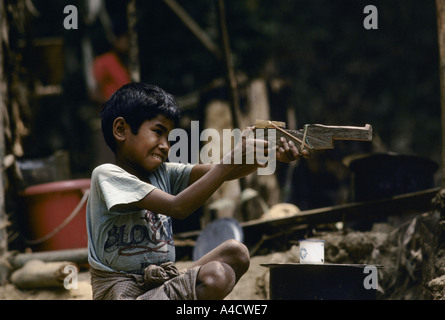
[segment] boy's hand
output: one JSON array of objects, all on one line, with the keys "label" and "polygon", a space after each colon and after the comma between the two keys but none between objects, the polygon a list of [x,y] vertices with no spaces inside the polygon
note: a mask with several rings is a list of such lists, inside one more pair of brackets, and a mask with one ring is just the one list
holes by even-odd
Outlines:
[{"label": "boy's hand", "polygon": [[[237,144],[231,151],[231,152],[225,155],[221,163],[228,164],[234,164],[237,166],[241,165],[247,168],[260,167],[265,166],[264,159],[268,154],[269,151],[268,146],[268,141],[260,139],[255,139],[253,133],[253,128],[248,126],[242,133],[241,139]],[[262,161],[258,162],[260,157]]]},{"label": "boy's hand", "polygon": [[301,157],[305,158],[309,158],[310,156],[309,152],[306,150],[302,150],[304,151],[300,152],[295,144],[292,140],[288,141],[283,137],[279,140],[282,144],[282,146],[276,146],[277,150],[276,155],[277,160],[282,162],[286,162],[286,163],[300,159]]}]

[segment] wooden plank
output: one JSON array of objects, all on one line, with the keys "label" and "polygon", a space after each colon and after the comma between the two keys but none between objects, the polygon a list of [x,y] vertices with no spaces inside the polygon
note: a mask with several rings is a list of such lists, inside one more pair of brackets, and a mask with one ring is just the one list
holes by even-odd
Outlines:
[{"label": "wooden plank", "polygon": [[[270,220],[259,219],[242,222],[240,224],[243,229],[245,238],[255,237],[260,238],[264,234],[268,234],[275,233],[280,230],[290,229],[294,229],[300,226],[305,228],[310,227],[315,227],[319,225],[324,225],[341,221],[350,222],[362,220],[373,219],[393,215],[402,215],[414,213],[423,213],[433,209],[432,199],[440,190],[440,188],[433,188],[416,192],[399,195],[389,198],[365,202],[357,202],[302,211],[294,215],[282,218],[268,219]],[[175,239],[185,239],[198,237],[201,231],[196,229],[195,231],[184,232],[175,234]]]},{"label": "wooden plank", "polygon": [[390,215],[398,215],[412,213],[419,213],[426,212],[433,209],[432,198],[439,192],[440,188],[434,188],[417,192],[395,196],[390,198],[365,202],[356,202],[340,205],[303,211],[291,216],[283,218],[267,220],[253,220],[240,223],[246,233],[282,228],[294,225],[303,224],[312,225],[334,223],[340,221],[344,221],[348,222],[353,221],[370,219],[382,217]]}]

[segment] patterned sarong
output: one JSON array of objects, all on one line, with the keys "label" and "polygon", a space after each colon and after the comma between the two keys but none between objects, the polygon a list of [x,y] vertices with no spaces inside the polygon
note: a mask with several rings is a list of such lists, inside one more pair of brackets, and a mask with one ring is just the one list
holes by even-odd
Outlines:
[{"label": "patterned sarong", "polygon": [[109,272],[90,268],[92,290],[94,300],[126,300],[130,299],[145,300],[197,300],[195,288],[197,276],[200,266],[179,272],[173,263],[166,263],[159,266],[151,265],[145,269],[143,275],[117,272]]}]

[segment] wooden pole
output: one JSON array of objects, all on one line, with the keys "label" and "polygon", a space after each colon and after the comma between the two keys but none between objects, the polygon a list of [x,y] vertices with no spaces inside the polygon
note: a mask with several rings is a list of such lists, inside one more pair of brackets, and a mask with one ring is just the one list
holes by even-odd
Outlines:
[{"label": "wooden pole", "polygon": [[141,77],[140,74],[139,51],[138,42],[138,36],[136,28],[137,24],[137,13],[136,0],[130,0],[127,5],[128,32],[129,36],[129,42],[130,46],[129,51],[129,67],[128,65],[130,76],[130,80],[133,82],[139,82]]},{"label": "wooden pole", "polygon": [[[230,46],[226,22],[225,9],[225,5],[224,0],[218,0],[218,11],[219,25],[220,35],[223,52],[223,58],[225,63],[226,71],[226,77],[229,90],[230,100],[230,108],[232,119],[232,123],[234,127],[241,129],[239,120],[241,115],[240,114],[240,109],[238,89],[231,51]],[[240,178],[239,180],[241,191],[246,188],[246,183],[245,178]]]},{"label": "wooden pole", "polygon": [[88,248],[79,248],[77,249],[72,249],[56,250],[39,252],[27,253],[17,253],[8,257],[8,261],[11,266],[12,270],[18,269],[22,267],[27,263],[33,260],[37,260],[45,262],[52,262],[69,261],[74,263],[79,266],[88,264]]},{"label": "wooden pole", "polygon": [[231,101],[230,106],[232,117],[232,121],[234,128],[239,128],[239,112],[240,108],[239,103],[239,98],[236,78],[230,46],[226,23],[225,9],[225,5],[224,0],[218,0],[219,22],[219,26],[221,42],[223,50],[223,56],[225,64],[226,70],[226,76],[229,88],[230,98]]},{"label": "wooden pole", "polygon": [[440,86],[441,115],[442,139],[442,161],[441,165],[442,177],[442,188],[445,188],[445,0],[436,0],[436,6],[437,22],[438,34],[439,56],[439,64]]},{"label": "wooden pole", "polygon": [[7,34],[7,24],[5,6],[4,0],[0,0],[0,285],[6,284],[9,272],[7,262],[6,264],[6,259],[8,251],[8,242],[7,231],[8,221],[5,209],[5,196],[3,168],[3,160],[5,157],[5,114],[7,110],[6,106],[7,88],[7,83],[4,69],[5,53],[3,49],[3,44],[4,42],[3,35]]},{"label": "wooden pole", "polygon": [[[228,34],[226,22],[225,9],[225,5],[224,0],[218,0],[218,8],[219,28],[221,41],[223,52],[223,58],[225,63],[226,71],[226,80],[228,87],[230,98],[230,108],[232,119],[232,123],[234,127],[241,129],[239,120],[241,116],[240,111],[239,96],[237,82],[234,68],[232,55],[230,47]],[[246,181],[243,176],[239,181],[241,192],[247,188]],[[247,210],[244,204],[241,209],[244,221],[248,219],[248,215]]]},{"label": "wooden pole", "polygon": [[192,17],[174,0],[163,0],[185,25],[198,39],[203,45],[219,59],[221,58],[221,54],[219,48],[206,33],[200,27]]}]

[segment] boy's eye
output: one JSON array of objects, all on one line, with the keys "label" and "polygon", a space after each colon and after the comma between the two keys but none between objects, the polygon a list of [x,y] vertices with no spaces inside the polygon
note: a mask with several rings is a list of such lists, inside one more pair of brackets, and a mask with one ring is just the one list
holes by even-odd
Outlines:
[{"label": "boy's eye", "polygon": [[161,135],[162,135],[162,131],[159,129],[155,129],[153,130],[156,134]]}]

